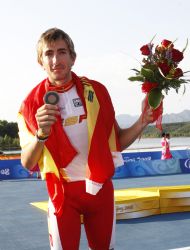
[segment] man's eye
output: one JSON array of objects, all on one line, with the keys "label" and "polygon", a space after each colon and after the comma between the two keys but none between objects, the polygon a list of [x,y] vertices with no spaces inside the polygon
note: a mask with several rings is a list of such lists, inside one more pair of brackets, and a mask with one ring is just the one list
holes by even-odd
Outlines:
[{"label": "man's eye", "polygon": [[60,54],[64,54],[68,53],[64,50],[60,51]]},{"label": "man's eye", "polygon": [[47,57],[50,57],[54,54],[52,52],[48,52],[45,54]]}]

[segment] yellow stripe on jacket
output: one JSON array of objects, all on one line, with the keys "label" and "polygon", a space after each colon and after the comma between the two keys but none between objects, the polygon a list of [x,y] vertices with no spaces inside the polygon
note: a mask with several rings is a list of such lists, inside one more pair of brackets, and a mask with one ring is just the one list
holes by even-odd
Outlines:
[{"label": "yellow stripe on jacket", "polygon": [[92,86],[83,82],[84,86],[84,95],[86,104],[87,114],[87,118],[88,136],[88,143],[89,141],[88,149],[90,149],[91,143],[92,138],[96,124],[97,119],[100,107],[97,97],[94,90]]},{"label": "yellow stripe on jacket", "polygon": [[[92,86],[86,79],[87,78],[81,78],[81,80],[84,86],[84,94],[87,111],[87,118],[88,130],[89,148],[90,150],[90,144],[93,134],[95,128],[98,115],[100,109],[100,105],[97,98],[96,94]],[[112,129],[109,139],[109,143],[110,151],[114,152],[117,151],[116,136],[115,128],[114,123]]]},{"label": "yellow stripe on jacket", "polygon": [[109,143],[110,151],[113,152],[118,151],[117,148],[116,139],[116,135],[115,128],[114,124],[113,124],[111,133],[109,139]]}]

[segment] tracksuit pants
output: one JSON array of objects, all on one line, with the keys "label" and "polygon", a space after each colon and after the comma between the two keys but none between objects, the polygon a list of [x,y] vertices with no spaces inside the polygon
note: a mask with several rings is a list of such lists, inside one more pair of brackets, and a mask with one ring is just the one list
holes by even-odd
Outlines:
[{"label": "tracksuit pants", "polygon": [[111,180],[105,183],[100,191],[95,195],[88,194],[85,190],[85,181],[69,182],[64,185],[64,197],[65,195],[64,203],[63,212],[62,216],[58,217],[54,216],[54,208],[52,203],[49,199],[48,212],[48,223],[50,244],[51,250],[79,250],[81,230],[81,214],[83,217],[83,222],[88,242],[89,249],[96,250],[108,250],[114,248],[115,230],[115,219],[114,198],[113,185]]}]

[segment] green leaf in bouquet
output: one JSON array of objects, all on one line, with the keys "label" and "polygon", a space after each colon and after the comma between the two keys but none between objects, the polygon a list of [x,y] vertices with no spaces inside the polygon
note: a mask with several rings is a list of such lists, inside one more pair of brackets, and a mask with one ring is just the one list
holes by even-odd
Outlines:
[{"label": "green leaf in bouquet", "polygon": [[183,50],[182,51],[183,54],[186,49],[188,45],[188,40],[187,38],[186,44]]},{"label": "green leaf in bouquet", "polygon": [[145,77],[146,79],[147,80],[151,82],[154,82],[154,74],[153,70],[142,67],[141,70],[141,75]]},{"label": "green leaf in bouquet", "polygon": [[154,109],[158,108],[161,102],[163,97],[162,94],[161,90],[159,88],[155,88],[151,90],[148,95],[148,102],[150,106]]},{"label": "green leaf in bouquet", "polygon": [[138,74],[140,74],[140,71],[134,68],[132,69],[130,69],[136,72]]},{"label": "green leaf in bouquet", "polygon": [[133,81],[139,81],[144,82],[144,77],[139,75],[140,76],[129,77],[128,80]]},{"label": "green leaf in bouquet", "polygon": [[186,90],[186,86],[184,85],[183,84],[184,87],[183,92],[183,96],[185,94]]}]

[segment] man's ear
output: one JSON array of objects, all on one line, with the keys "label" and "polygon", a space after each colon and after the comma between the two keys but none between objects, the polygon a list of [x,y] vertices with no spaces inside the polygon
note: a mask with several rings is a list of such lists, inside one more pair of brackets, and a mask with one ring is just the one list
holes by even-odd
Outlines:
[{"label": "man's ear", "polygon": [[40,61],[39,64],[43,70],[45,70],[45,66],[44,68],[43,63],[44,62]]},{"label": "man's ear", "polygon": [[74,65],[76,60],[76,56],[75,58],[72,58],[71,69]]},{"label": "man's ear", "polygon": [[72,66],[75,64],[76,58],[77,57],[73,58],[73,62]]}]

